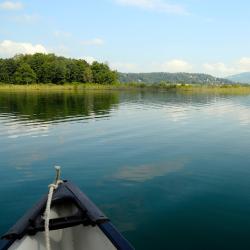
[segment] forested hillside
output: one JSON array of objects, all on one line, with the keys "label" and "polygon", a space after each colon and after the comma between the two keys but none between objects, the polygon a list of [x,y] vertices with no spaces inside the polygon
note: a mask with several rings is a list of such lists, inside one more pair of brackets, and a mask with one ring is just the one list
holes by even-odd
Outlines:
[{"label": "forested hillside", "polygon": [[125,83],[132,82],[141,83],[139,82],[148,83],[162,83],[160,82],[169,83],[176,83],[197,84],[232,84],[233,82],[227,79],[213,77],[213,76],[205,74],[185,73],[170,73],[160,72],[157,72],[153,73],[119,73],[119,81]]},{"label": "forested hillside", "polygon": [[48,83],[61,84],[67,82],[72,83],[70,82],[88,83],[111,84],[117,81],[118,76],[116,72],[111,70],[108,65],[102,63],[94,62],[91,65],[84,60],[78,59],[72,59],[54,55],[55,54],[46,54],[39,53],[32,55],[18,55],[12,58],[6,59],[0,59],[0,82],[5,83],[19,84],[42,83]]}]

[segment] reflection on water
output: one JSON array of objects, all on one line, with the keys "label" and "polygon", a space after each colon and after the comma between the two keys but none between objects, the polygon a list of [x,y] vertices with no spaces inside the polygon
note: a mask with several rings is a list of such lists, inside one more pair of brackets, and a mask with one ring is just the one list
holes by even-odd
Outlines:
[{"label": "reflection on water", "polygon": [[77,117],[83,117],[90,116],[94,117],[100,115],[108,115],[110,110],[117,104],[119,100],[118,93],[112,92],[108,92],[104,93],[100,92],[91,92],[87,94],[81,93],[64,92],[56,93],[37,92],[31,93],[10,92],[8,93],[0,93],[0,112],[3,116],[5,113],[8,117],[11,113],[14,117],[16,116],[24,120],[29,119],[39,121],[53,121],[67,119],[73,119]]},{"label": "reflection on water", "polygon": [[87,94],[81,93],[62,92],[58,93],[39,93],[41,92],[27,93],[8,92],[0,95],[0,115],[2,122],[5,126],[5,127],[0,133],[7,134],[11,138],[16,138],[22,136],[30,136],[35,137],[48,136],[51,123],[60,123],[66,121],[75,121],[85,119],[89,119],[108,118],[109,116],[110,110],[116,108],[119,100],[118,93],[112,92],[107,93],[97,92],[91,92]]},{"label": "reflection on water", "polygon": [[166,174],[180,170],[185,166],[185,162],[179,160],[174,162],[169,162],[163,163],[159,165],[155,164],[148,165],[134,166],[127,166],[119,170],[119,172],[114,175],[114,178],[130,181],[141,182],[153,179],[153,178],[166,175]]},{"label": "reflection on water", "polygon": [[47,190],[47,186],[53,179],[53,166],[58,164],[63,166],[63,177],[72,180],[94,200],[138,249],[249,249],[250,215],[249,211],[250,203],[250,153],[250,96],[214,95],[151,91],[87,91],[85,92],[20,92],[0,93],[0,201],[1,205],[0,222],[0,232],[4,231],[38,199]]}]

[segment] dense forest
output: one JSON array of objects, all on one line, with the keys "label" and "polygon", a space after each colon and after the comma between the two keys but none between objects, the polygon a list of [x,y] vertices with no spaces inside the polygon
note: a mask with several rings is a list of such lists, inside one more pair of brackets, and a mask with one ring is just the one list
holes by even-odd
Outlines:
[{"label": "dense forest", "polygon": [[37,53],[33,55],[17,55],[12,58],[4,59],[0,59],[0,82],[5,83],[18,84],[47,83],[62,84],[66,82],[92,83],[107,84],[111,84],[117,82],[118,78],[118,75],[116,71],[112,71],[107,64],[94,62],[91,65],[84,60],[80,59],[72,59],[54,55],[55,54],[47,54]]},{"label": "dense forest", "polygon": [[131,82],[140,83],[147,83],[151,84],[156,83],[169,83],[174,84],[178,83],[191,84],[232,84],[233,82],[227,79],[213,77],[213,76],[207,74],[189,73],[173,73],[159,72],[155,72],[153,73],[119,73],[119,81],[122,82],[127,83]]}]

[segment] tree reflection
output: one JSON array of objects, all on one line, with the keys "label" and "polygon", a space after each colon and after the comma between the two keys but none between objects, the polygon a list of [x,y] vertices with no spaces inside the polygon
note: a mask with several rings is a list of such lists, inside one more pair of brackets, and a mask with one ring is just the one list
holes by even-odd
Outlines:
[{"label": "tree reflection", "polygon": [[80,117],[104,115],[108,115],[111,109],[117,107],[119,100],[119,92],[97,92],[93,91],[91,92],[55,92],[51,93],[43,92],[9,92],[0,93],[0,113],[11,114],[27,119],[43,121],[51,121],[70,118],[68,117]]}]

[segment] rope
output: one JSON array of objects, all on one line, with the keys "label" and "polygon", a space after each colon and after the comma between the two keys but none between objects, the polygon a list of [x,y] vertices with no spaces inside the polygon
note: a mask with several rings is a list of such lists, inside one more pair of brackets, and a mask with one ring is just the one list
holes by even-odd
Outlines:
[{"label": "rope", "polygon": [[44,213],[45,227],[45,236],[46,250],[50,250],[51,249],[50,244],[49,227],[50,214],[51,208],[51,204],[54,190],[56,190],[57,189],[59,184],[63,182],[64,181],[60,180],[60,166],[55,166],[56,172],[56,177],[54,183],[53,183],[48,186],[49,188],[48,197],[46,205],[46,208]]}]

